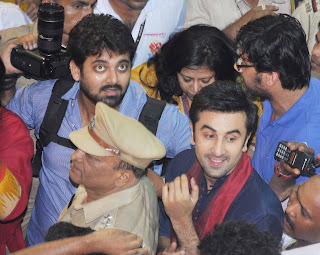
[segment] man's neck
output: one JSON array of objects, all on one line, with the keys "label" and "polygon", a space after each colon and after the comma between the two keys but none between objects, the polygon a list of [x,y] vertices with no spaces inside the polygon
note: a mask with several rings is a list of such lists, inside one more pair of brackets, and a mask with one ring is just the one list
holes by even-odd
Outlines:
[{"label": "man's neck", "polygon": [[115,186],[113,189],[106,191],[105,190],[101,190],[86,188],[87,196],[83,202],[83,204],[86,204],[111,195],[127,189],[131,188],[139,183],[140,179],[134,178],[129,182],[124,185],[119,187]]},{"label": "man's neck", "polygon": [[278,119],[288,111],[304,94],[308,89],[308,86],[306,86],[301,89],[297,89],[293,91],[281,88],[273,93],[272,94],[272,98],[270,101],[273,111],[270,121],[270,122],[274,121]]},{"label": "man's neck", "polygon": [[124,24],[131,30],[132,30],[141,12],[141,10],[135,10],[131,8],[127,5],[122,2],[123,1],[115,0],[109,0],[110,4],[115,12],[120,16]]},{"label": "man's neck", "polygon": [[62,41],[62,46],[66,47],[68,45],[69,35],[64,33],[63,32]]},{"label": "man's neck", "polygon": [[95,104],[85,96],[81,90],[80,91],[77,97],[77,101],[79,106],[79,109],[81,117],[82,125],[83,127],[88,125],[91,119],[94,117],[95,113]]}]

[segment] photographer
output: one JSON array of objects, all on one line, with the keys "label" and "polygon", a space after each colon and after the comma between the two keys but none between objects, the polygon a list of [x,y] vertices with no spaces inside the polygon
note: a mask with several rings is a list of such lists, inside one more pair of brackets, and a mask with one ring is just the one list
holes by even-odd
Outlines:
[{"label": "photographer", "polygon": [[[49,141],[44,147],[41,159],[42,165],[40,172],[40,183],[31,219],[28,225],[27,239],[30,245],[42,242],[49,227],[56,222],[62,210],[69,202],[76,189],[69,180],[70,156],[74,149],[68,138],[70,133],[87,125],[93,116],[96,102],[102,101],[126,116],[139,119],[143,109],[147,103],[147,96],[140,84],[130,81],[131,63],[136,48],[129,29],[121,22],[111,16],[101,15],[89,15],[76,25],[70,34],[68,45],[71,60],[70,69],[76,82],[65,79],[40,81],[29,85],[17,91],[7,107],[18,114],[25,122],[30,129],[35,128],[35,133],[38,139],[43,133],[42,125],[47,116],[54,116],[53,123],[46,131],[50,132],[41,141]],[[167,157],[171,158],[180,152],[190,147],[190,131],[188,118],[180,113],[176,107],[169,105],[164,105],[162,113],[158,120],[156,135],[166,147]],[[54,114],[46,115],[47,106],[58,105],[61,101],[66,107],[57,121]],[[66,90],[57,97],[56,91],[61,89]]]}]

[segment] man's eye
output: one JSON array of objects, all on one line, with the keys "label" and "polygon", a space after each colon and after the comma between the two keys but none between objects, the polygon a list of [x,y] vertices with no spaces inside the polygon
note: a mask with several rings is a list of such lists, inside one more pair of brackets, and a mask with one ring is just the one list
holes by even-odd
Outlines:
[{"label": "man's eye", "polygon": [[100,72],[104,71],[105,69],[106,68],[102,65],[98,65],[98,67],[97,65],[95,69]]},{"label": "man's eye", "polygon": [[234,137],[228,137],[225,139],[229,142],[232,142],[236,140],[236,138]]},{"label": "man's eye", "polygon": [[118,69],[121,71],[126,71],[128,68],[128,66],[124,64],[120,65],[119,65]]},{"label": "man's eye", "polygon": [[83,7],[83,5],[81,4],[75,4],[74,7],[76,9],[82,9]]},{"label": "man's eye", "polygon": [[208,134],[204,136],[208,139],[213,139],[214,137],[214,135],[210,134]]}]

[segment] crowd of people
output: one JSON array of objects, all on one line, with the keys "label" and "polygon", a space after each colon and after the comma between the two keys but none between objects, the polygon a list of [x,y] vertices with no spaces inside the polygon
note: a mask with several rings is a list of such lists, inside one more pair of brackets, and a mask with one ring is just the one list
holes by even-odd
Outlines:
[{"label": "crowd of people", "polygon": [[[320,25],[317,8],[308,1],[271,0],[57,0],[27,0],[14,3],[0,2],[0,254],[158,254],[167,255],[222,254],[229,255],[261,254],[268,255],[317,254],[320,244],[320,183],[318,164],[320,157],[320,80]],[[64,11],[64,25],[58,46],[66,53],[67,63],[64,70],[56,68],[55,77],[42,76],[32,58],[18,60],[34,70],[34,76],[13,63],[12,52],[21,47],[32,55],[46,56],[40,47],[44,40],[37,27],[46,21],[34,14],[45,9],[54,10],[62,6]],[[308,166],[296,167],[291,157],[291,164],[276,160],[274,155],[280,140],[292,151],[296,150],[314,159]],[[51,27],[46,27],[49,36]]]}]

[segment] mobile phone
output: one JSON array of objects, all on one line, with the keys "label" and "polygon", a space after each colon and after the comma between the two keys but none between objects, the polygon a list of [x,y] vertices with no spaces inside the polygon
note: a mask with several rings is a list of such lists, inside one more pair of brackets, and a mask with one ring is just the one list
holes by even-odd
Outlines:
[{"label": "mobile phone", "polygon": [[283,162],[287,164],[292,168],[298,168],[300,171],[300,175],[310,177],[316,174],[315,171],[317,160],[311,155],[305,152],[302,152],[297,149],[292,151],[289,148],[286,141],[280,141],[277,147],[274,155],[274,159],[278,161],[285,161]]}]

